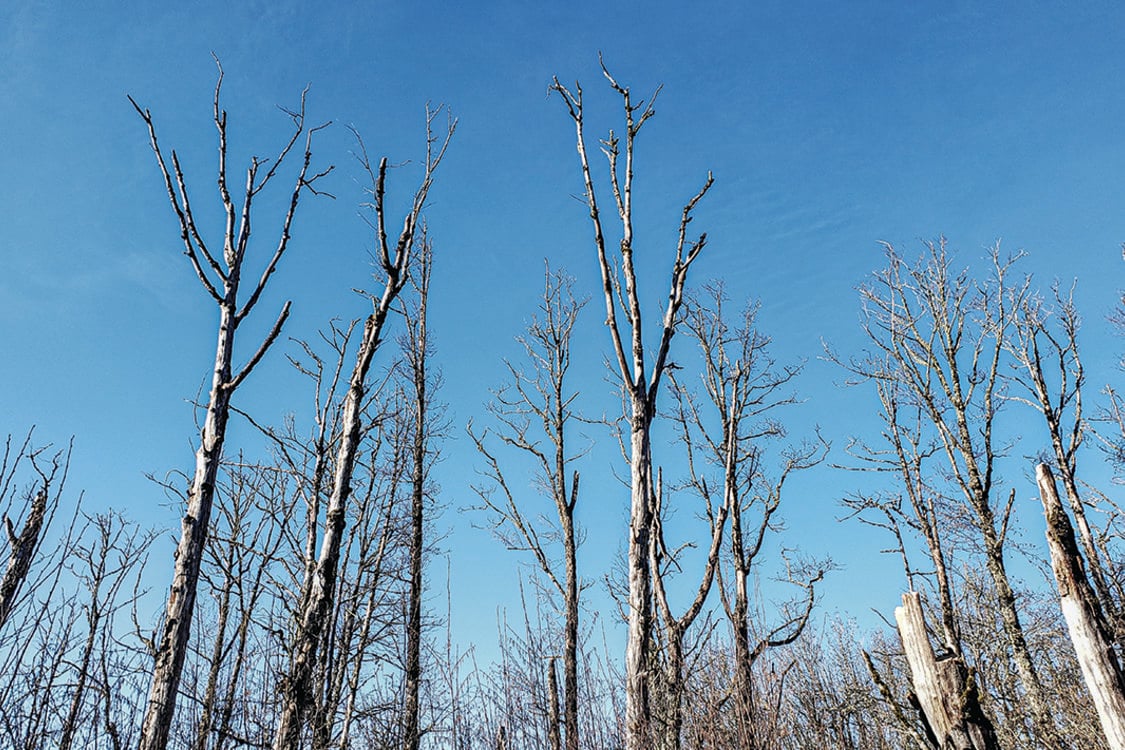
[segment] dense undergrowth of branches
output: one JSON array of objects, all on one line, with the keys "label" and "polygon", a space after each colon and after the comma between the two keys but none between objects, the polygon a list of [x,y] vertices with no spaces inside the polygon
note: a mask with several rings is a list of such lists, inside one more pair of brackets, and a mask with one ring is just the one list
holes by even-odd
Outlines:
[{"label": "dense undergrowth of branches", "polygon": [[[152,613],[167,562],[153,553],[159,535],[119,512],[87,513],[67,474],[70,453],[29,434],[7,438],[0,467],[0,506],[6,527],[0,547],[0,747],[220,750],[267,748],[744,749],[1119,748],[1111,724],[1125,625],[1121,508],[1085,465],[1125,466],[1125,420],[1117,393],[1089,394],[1079,346],[1079,315],[1069,288],[1042,289],[1020,271],[1020,258],[994,247],[984,272],[963,270],[942,239],[908,253],[886,245],[885,264],[858,290],[868,346],[864,352],[825,352],[883,419],[881,431],[833,448],[818,434],[789,438],[785,409],[799,401],[800,364],[775,362],[753,305],[718,283],[692,285],[687,273],[708,239],[688,233],[694,210],[713,183],[686,192],[664,310],[643,311],[633,256],[633,143],[655,110],[604,70],[625,125],[600,141],[610,176],[599,186],[587,152],[582,88],[552,84],[573,125],[601,285],[588,291],[605,304],[619,416],[583,416],[569,370],[572,350],[604,343],[571,340],[587,297],[565,273],[547,269],[541,303],[483,419],[467,429],[479,457],[478,516],[531,572],[520,612],[507,612],[497,627],[497,660],[481,663],[474,648],[456,644],[433,591],[441,556],[440,493],[430,474],[451,427],[443,411],[426,316],[430,275],[442,270],[423,221],[428,192],[456,125],[429,112],[421,177],[397,236],[387,230],[388,163],[359,158],[369,178],[376,271],[369,318],[329,324],[319,340],[299,343],[286,354],[309,388],[284,424],[263,424],[232,395],[254,366],[280,366],[269,352],[289,309],[240,372],[232,369],[235,331],[281,260],[298,205],[330,171],[311,167],[313,129],[292,111],[295,133],[275,162],[252,161],[241,203],[226,190],[226,116],[216,87],[214,108],[220,139],[220,199],[228,220],[213,253],[206,230],[196,226],[179,157],[159,147],[153,117],[139,107],[193,268],[221,312],[214,385],[193,475],[172,473],[158,484],[185,516],[166,618]],[[836,566],[801,552],[782,524],[791,477],[816,466],[835,469],[845,523],[877,526],[902,568],[902,589],[918,599],[926,628],[920,645],[901,622],[873,632],[816,608]],[[1017,537],[1019,498],[1034,491],[1032,459],[1061,480],[1082,598],[1111,670],[1104,692],[1092,688],[1082,639],[1059,603],[1071,594],[1039,539]],[[629,489],[612,487],[631,508],[621,571],[585,570],[576,511],[591,492],[578,473],[596,459],[577,430],[599,431]],[[248,301],[238,302],[238,278],[256,257],[249,241],[250,204],[297,143],[305,146],[276,249],[249,278],[260,278]],[[228,415],[254,427],[265,450],[221,445]],[[910,655],[920,648],[955,680],[935,688]],[[595,613],[586,593],[603,575],[617,610]],[[677,539],[676,510],[702,519],[698,538]],[[186,601],[190,610],[182,648],[169,636]],[[779,600],[760,593],[772,574],[788,593]],[[673,438],[655,446],[653,424]]]}]

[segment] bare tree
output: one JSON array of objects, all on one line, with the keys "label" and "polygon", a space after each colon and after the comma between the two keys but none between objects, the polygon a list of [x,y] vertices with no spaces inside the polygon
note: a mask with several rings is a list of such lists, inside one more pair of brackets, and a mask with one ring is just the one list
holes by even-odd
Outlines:
[{"label": "bare tree", "polygon": [[304,584],[302,611],[297,615],[297,635],[282,691],[282,709],[273,742],[273,750],[294,750],[299,746],[301,732],[312,704],[312,681],[318,658],[317,652],[333,602],[357,452],[362,438],[363,411],[371,363],[381,344],[384,326],[399,294],[407,283],[416,249],[423,242],[421,220],[436,169],[444,156],[457,123],[450,117],[444,138],[435,137],[432,126],[440,111],[427,110],[427,148],[422,181],[415,194],[397,240],[392,248],[386,229],[385,184],[389,163],[384,157],[376,168],[372,166],[360,141],[360,162],[371,178],[376,244],[375,256],[384,281],[381,294],[372,298],[373,311],[365,320],[342,409],[340,442],[336,450],[331,491],[326,508],[324,529],[315,566],[311,566]]},{"label": "bare tree", "polygon": [[754,747],[753,663],[768,649],[791,644],[805,628],[815,600],[815,585],[822,579],[826,564],[789,568],[789,582],[803,589],[802,601],[781,606],[782,622],[769,625],[755,624],[750,600],[752,583],[760,565],[758,558],[770,533],[781,530],[777,516],[789,476],[823,462],[828,446],[821,439],[786,451],[778,477],[771,479],[767,468],[768,446],[786,435],[783,425],[774,415],[777,409],[797,402],[787,387],[800,371],[800,366],[778,366],[769,355],[770,339],[756,327],[757,305],[747,304],[733,320],[726,310],[729,301],[722,284],[709,284],[700,297],[689,300],[684,327],[698,347],[702,398],[673,376],[675,415],[688,460],[688,486],[703,499],[712,524],[713,546],[722,537],[724,520],[730,516],[730,545],[724,556],[716,557],[720,596],[733,633],[734,681],[731,690],[741,732],[740,745]]},{"label": "bare tree", "polygon": [[[626,703],[625,750],[648,750],[652,745],[649,698],[650,650],[653,623],[650,548],[654,509],[651,428],[657,413],[657,401],[673,335],[677,328],[688,272],[707,242],[705,233],[690,242],[686,233],[695,207],[714,183],[710,173],[701,189],[683,206],[665,310],[653,359],[646,355],[642,324],[641,293],[638,288],[634,254],[633,193],[635,139],[646,122],[653,116],[656,93],[647,101],[634,102],[629,88],[620,84],[602,64],[602,73],[621,99],[625,121],[624,144],[612,130],[600,145],[609,162],[611,189],[621,226],[619,257],[611,260],[586,147],[582,87],[576,83],[573,92],[555,78],[551,90],[559,93],[576,128],[576,143],[584,184],[584,195],[592,225],[614,358],[629,403],[630,520],[628,553],[628,638],[626,652]],[[624,319],[624,333],[618,314]],[[619,163],[624,148],[624,164]]]},{"label": "bare tree", "polygon": [[1096,533],[1087,516],[1087,503],[1079,490],[1078,461],[1079,452],[1085,441],[1087,429],[1082,399],[1086,376],[1079,349],[1078,336],[1081,321],[1073,298],[1074,288],[1065,291],[1056,283],[1053,289],[1053,306],[1038,295],[1024,295],[1016,300],[1013,330],[1007,345],[1014,362],[1010,379],[1021,388],[1010,397],[1034,408],[1042,415],[1058,477],[1062,483],[1084,556],[1090,584],[1109,623],[1114,639],[1119,643],[1125,634],[1125,614],[1109,573],[1107,557],[1099,547]]},{"label": "bare tree", "polygon": [[1017,302],[1026,292],[1026,283],[1013,285],[1007,275],[1016,257],[1004,258],[996,247],[990,255],[992,272],[987,281],[978,283],[967,273],[953,270],[944,240],[928,244],[917,263],[908,262],[889,243],[885,247],[888,266],[861,288],[866,332],[875,352],[865,360],[848,363],[851,372],[869,380],[888,382],[895,386],[895,397],[919,409],[947,465],[945,469],[961,502],[965,517],[978,540],[995,593],[1001,627],[1040,742],[1055,743],[1058,730],[1021,621],[1016,595],[1007,571],[1005,545],[1015,497],[1014,492],[1002,503],[995,482],[997,462],[1005,447],[994,428],[1001,397],[1001,363]]},{"label": "bare tree", "polygon": [[[570,349],[572,332],[583,303],[575,300],[572,291],[573,279],[562,272],[552,273],[548,267],[543,298],[539,308],[542,317],[534,317],[521,341],[531,372],[507,361],[511,382],[496,392],[488,408],[500,427],[495,434],[502,443],[531,458],[540,492],[554,504],[556,527],[553,521],[547,529],[539,528],[529,510],[530,503],[517,499],[520,493],[510,485],[495,449],[486,444],[489,428],[477,435],[469,423],[469,434],[487,464],[485,474],[492,486],[475,488],[492,517],[494,534],[510,549],[529,552],[561,599],[564,612],[563,683],[563,716],[566,750],[578,750],[578,656],[580,583],[577,564],[578,533],[574,516],[578,501],[579,473],[569,467],[577,457],[568,447],[567,436],[571,422],[580,418],[573,410],[577,392],[571,390],[567,376],[571,360]],[[558,538],[562,548],[562,573],[549,541]],[[552,676],[556,671],[553,657],[548,667]]]},{"label": "bare tree", "polygon": [[725,502],[716,506],[706,497],[711,533],[710,542],[699,584],[690,603],[680,616],[674,615],[669,599],[666,580],[671,578],[671,570],[681,570],[680,548],[669,549],[664,531],[665,507],[662,471],[658,469],[654,494],[653,525],[650,541],[650,563],[652,567],[654,595],[659,620],[663,625],[662,638],[655,639],[661,644],[664,658],[663,673],[658,682],[663,701],[656,701],[654,713],[659,719],[654,730],[657,745],[665,750],[680,750],[686,670],[685,638],[702,611],[715,577],[729,508]]},{"label": "bare tree", "polygon": [[[173,577],[155,661],[153,679],[142,728],[141,750],[163,750],[167,743],[189,641],[200,568],[206,540],[232,396],[276,340],[291,308],[287,301],[271,330],[244,366],[236,372],[233,364],[236,332],[255,307],[289,245],[292,224],[300,197],[333,168],[310,174],[313,134],[326,125],[308,128],[305,121],[305,90],[298,110],[286,111],[293,124],[291,136],[272,160],[252,156],[240,202],[236,203],[228,188],[227,112],[219,104],[224,71],[220,66],[212,105],[219,143],[218,192],[225,217],[221,259],[209,247],[195,217],[177,152],[171,152],[171,170],[158,143],[153,117],[130,97],[130,102],[146,124],[152,149],[177,220],[186,253],[205,291],[219,308],[219,324],[210,391],[174,564]],[[254,200],[270,183],[304,134],[303,158],[293,186],[275,250],[245,300],[240,298],[242,276],[251,236],[251,218]]]}]

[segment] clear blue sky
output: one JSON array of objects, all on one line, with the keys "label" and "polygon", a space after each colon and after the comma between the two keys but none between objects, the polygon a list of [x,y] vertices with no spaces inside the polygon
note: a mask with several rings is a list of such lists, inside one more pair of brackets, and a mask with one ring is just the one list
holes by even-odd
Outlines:
[{"label": "clear blue sky", "polygon": [[[797,437],[818,422],[839,450],[849,434],[874,430],[869,395],[838,390],[839,373],[816,358],[824,338],[846,353],[859,345],[857,283],[880,264],[879,239],[906,246],[944,232],[969,264],[999,237],[1009,249],[1025,248],[1040,279],[1078,277],[1094,386],[1118,376],[1111,366],[1122,346],[1102,323],[1122,278],[1125,82],[1125,14],[1116,3],[700,2],[696,3],[370,2],[349,4],[260,0],[246,3],[18,2],[0,8],[0,264],[0,433],[37,426],[41,440],[77,436],[71,487],[87,489],[88,508],[116,507],[170,530],[176,517],[143,474],[189,468],[195,433],[189,400],[205,381],[213,349],[215,313],[188,266],[145,136],[126,94],[152,110],[164,145],[177,147],[198,196],[213,186],[214,144],[210,115],[214,51],[224,63],[234,166],[271,149],[287,125],[273,105],[291,105],[310,81],[309,117],[337,123],[317,141],[317,162],[338,164],[329,188],[338,200],[306,200],[298,215],[291,251],[257,314],[262,327],[287,297],[295,301],[287,335],[309,336],[330,318],[362,315],[364,303],[349,291],[368,279],[368,231],[356,214],[363,182],[349,155],[348,124],[362,132],[371,151],[396,161],[421,156],[424,103],[447,103],[461,120],[457,137],[437,181],[429,217],[437,254],[432,318],[454,431],[440,474],[459,593],[453,608],[468,637],[488,631],[515,575],[515,560],[456,513],[474,500],[467,487],[476,461],[461,430],[502,378],[502,358],[519,354],[513,339],[537,301],[544,256],[578,276],[580,287],[595,293],[596,268],[582,206],[571,126],[560,103],[545,95],[552,75],[586,85],[592,136],[617,123],[615,103],[599,79],[596,52],[639,93],[665,84],[657,114],[640,141],[638,159],[639,243],[646,249],[651,299],[659,300],[679,207],[711,169],[717,181],[696,219],[712,238],[694,279],[722,276],[735,296],[759,296],[779,361],[810,360],[799,387],[808,400],[793,416]],[[885,540],[834,522],[853,477],[825,470],[804,478],[788,514],[792,545],[833,555],[845,568],[830,585],[828,605],[855,614],[892,607],[902,580],[895,560],[874,554]],[[589,576],[597,580],[621,537],[627,496],[605,478],[586,484]],[[271,421],[305,402],[278,349],[239,393],[240,405]],[[606,387],[597,368],[608,344],[594,304],[587,315],[582,389],[597,404]],[[596,477],[615,454],[606,448],[585,468]],[[401,196],[414,178],[403,170],[389,190]],[[227,446],[237,448],[250,430],[236,424]],[[1027,525],[1036,529],[1035,505],[1025,505]]]}]

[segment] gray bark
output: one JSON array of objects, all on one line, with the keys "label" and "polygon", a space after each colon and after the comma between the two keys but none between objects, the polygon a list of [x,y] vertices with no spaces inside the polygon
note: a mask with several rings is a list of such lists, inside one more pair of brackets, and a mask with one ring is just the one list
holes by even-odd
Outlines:
[{"label": "gray bark", "polygon": [[217,304],[220,314],[210,392],[174,562],[173,578],[156,652],[152,683],[141,730],[140,750],[164,750],[175,711],[180,679],[189,643],[201,562],[208,531],[217,475],[221,463],[232,394],[255,367],[278,336],[290,310],[288,302],[257,351],[237,374],[232,366],[237,329],[254,307],[288,246],[291,225],[301,193],[332,168],[310,177],[311,136],[318,128],[307,130],[303,162],[291,193],[276,250],[244,303],[239,301],[240,284],[251,231],[252,202],[259,192],[266,187],[302,133],[306,133],[303,92],[300,111],[290,113],[295,127],[291,137],[261,176],[258,171],[268,162],[255,158],[250,162],[240,208],[235,206],[227,187],[226,111],[220,111],[220,93],[223,76],[221,66],[214,96],[214,119],[219,135],[219,189],[226,220],[223,236],[222,265],[207,247],[196,224],[178,158],[173,150],[170,171],[157,141],[151,113],[130,100],[147,126],[151,148],[156,158],[170,202],[176,214],[186,253],[203,287]]},{"label": "gray bark", "polygon": [[[619,84],[602,64],[603,75],[622,100],[625,122],[624,165],[619,173],[620,142],[613,132],[601,143],[609,162],[612,192],[621,224],[620,267],[610,260],[585,143],[582,90],[577,84],[573,92],[555,79],[550,89],[560,94],[576,129],[576,146],[582,170],[586,203],[592,224],[606,310],[606,324],[610,331],[617,368],[625,388],[629,427],[630,515],[627,561],[628,591],[628,631],[625,661],[625,750],[649,750],[652,746],[650,692],[653,613],[650,549],[653,519],[653,474],[650,433],[671,341],[677,327],[688,270],[707,242],[705,233],[689,244],[686,231],[694,208],[714,183],[710,172],[701,190],[684,206],[660,337],[649,372],[642,329],[642,313],[634,263],[632,199],[634,140],[644,123],[655,113],[652,100],[634,104],[629,89]],[[617,313],[625,318],[624,335]]]},{"label": "gray bark", "polygon": [[8,521],[9,557],[4,574],[0,581],[0,628],[1,630],[14,608],[20,590],[28,575],[47,515],[48,491],[45,487],[36,493],[31,503],[30,511],[19,534],[15,534]]},{"label": "gray bark", "polygon": [[1125,750],[1125,680],[1115,652],[1109,628],[1095,594],[1086,576],[1081,555],[1068,517],[1059,498],[1053,474],[1047,464],[1039,464],[1036,469],[1036,477],[1047,520],[1047,536],[1052,566],[1060,596],[1060,605],[1069,630],[1083,676],[1095,706],[1102,729],[1111,750]]},{"label": "gray bark", "polygon": [[895,617],[910,669],[915,696],[933,735],[942,750],[999,750],[991,724],[981,712],[975,686],[961,657],[951,653],[940,659],[936,659],[926,631],[918,592],[908,592],[902,596],[903,605],[895,609]]},{"label": "gray bark", "polygon": [[385,229],[384,197],[387,160],[382,158],[377,170],[372,169],[364,156],[364,163],[373,177],[377,240],[376,256],[384,276],[382,295],[373,300],[375,309],[366,319],[344,401],[341,419],[341,438],[335,460],[334,479],[326,510],[325,529],[315,566],[311,566],[312,575],[304,583],[305,590],[287,676],[283,681],[281,710],[272,746],[274,750],[297,750],[308,714],[313,707],[313,678],[318,659],[317,651],[333,604],[357,452],[362,438],[361,427],[368,373],[375,354],[381,344],[384,325],[395,301],[406,283],[421,226],[421,217],[436,168],[443,157],[457,124],[451,119],[444,140],[438,143],[430,129],[437,112],[427,112],[427,155],[424,175],[395,246],[390,247]]}]

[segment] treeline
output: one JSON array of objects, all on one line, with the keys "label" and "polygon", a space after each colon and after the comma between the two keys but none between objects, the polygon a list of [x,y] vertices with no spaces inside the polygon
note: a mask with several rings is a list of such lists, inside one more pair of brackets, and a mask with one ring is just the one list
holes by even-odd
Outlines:
[{"label": "treeline", "polygon": [[[1125,413],[1115,392],[1089,396],[1079,345],[1079,315],[1070,288],[1041,289],[997,246],[984,274],[961,270],[941,239],[911,254],[886,245],[884,266],[859,289],[868,344],[862,353],[824,353],[882,417],[881,430],[832,450],[818,433],[793,441],[784,426],[801,365],[775,361],[752,302],[731,299],[722,283],[688,283],[708,236],[693,231],[694,212],[713,186],[710,174],[688,190],[669,258],[634,254],[634,144],[656,110],[602,68],[623,122],[589,142],[582,87],[554,81],[550,90],[571,122],[600,282],[591,305],[566,273],[547,268],[541,300],[484,418],[467,428],[481,468],[479,509],[499,540],[536,571],[521,612],[502,623],[497,663],[483,664],[451,642],[448,620],[425,606],[438,544],[433,466],[451,426],[442,408],[427,315],[431,275],[441,259],[427,232],[424,208],[457,124],[445,111],[428,112],[415,185],[402,187],[356,136],[360,164],[367,177],[375,275],[366,318],[338,322],[286,355],[308,388],[283,424],[267,424],[238,407],[238,389],[273,353],[290,309],[285,303],[263,339],[246,341],[241,331],[286,256],[299,205],[321,193],[332,167],[317,165],[313,147],[323,124],[306,120],[305,99],[287,113],[293,130],[270,159],[255,158],[238,175],[229,167],[221,67],[213,101],[220,225],[198,225],[192,200],[199,185],[158,139],[157,119],[136,102],[188,262],[218,312],[215,354],[193,469],[160,482],[183,512],[166,604],[155,622],[145,592],[166,561],[150,559],[156,534],[119,513],[86,514],[66,490],[69,451],[9,437],[0,469],[0,509],[5,513],[0,615],[0,745],[15,748],[343,749],[420,747],[542,749],[811,748],[1125,748],[1125,685],[1120,664],[1125,619],[1119,507],[1084,467],[1125,462]],[[833,562],[803,554],[780,520],[793,475],[828,462],[863,474],[843,501],[852,520],[879,528],[903,567],[904,594],[893,631],[865,633],[850,622],[814,616],[822,587],[832,585]],[[578,472],[594,460],[580,430],[600,428],[628,492],[630,513],[620,571],[584,569],[578,515],[591,493]],[[570,366],[574,347],[605,348],[573,337],[580,316],[604,313],[614,416],[581,414]],[[603,576],[627,635],[623,652],[592,614],[583,594]],[[1038,481],[1050,544],[1017,537],[1017,504]],[[648,309],[637,268],[671,262],[661,309]],[[231,418],[250,424],[269,448],[259,456],[225,442]],[[250,222],[263,192],[286,207],[276,227]],[[676,512],[702,518],[699,538],[681,539],[670,520]],[[761,596],[762,576],[778,571],[788,599]],[[1009,571],[1029,562],[1044,581],[1024,582]],[[620,490],[599,487],[599,503]]]}]

